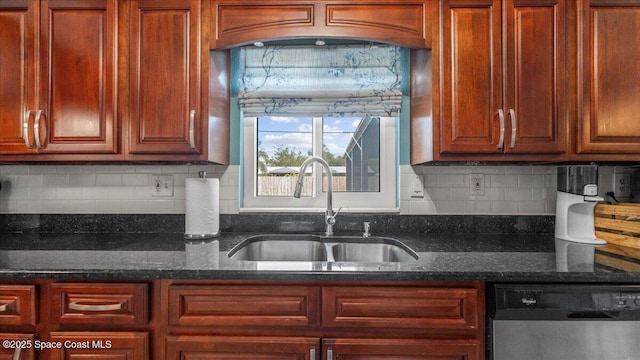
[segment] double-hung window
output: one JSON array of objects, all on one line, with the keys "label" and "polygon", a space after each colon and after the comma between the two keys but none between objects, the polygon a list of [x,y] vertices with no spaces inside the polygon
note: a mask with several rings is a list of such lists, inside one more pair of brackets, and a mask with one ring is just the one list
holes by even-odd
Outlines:
[{"label": "double-hung window", "polygon": [[301,211],[316,211],[324,209],[326,202],[327,176],[319,164],[308,168],[303,177],[304,186],[301,199],[292,197],[302,162],[310,156],[323,157],[331,170],[334,207],[342,207],[344,211],[390,211],[398,208],[397,180],[398,176],[397,133],[398,119],[402,96],[400,89],[400,48],[388,46],[351,45],[319,47],[242,47],[240,54],[241,82],[239,100],[243,123],[242,209],[267,211],[271,209]]}]

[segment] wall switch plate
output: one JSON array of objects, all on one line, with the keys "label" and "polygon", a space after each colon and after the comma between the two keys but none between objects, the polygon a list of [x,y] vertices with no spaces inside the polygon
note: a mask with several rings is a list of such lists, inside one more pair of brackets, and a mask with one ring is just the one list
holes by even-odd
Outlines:
[{"label": "wall switch plate", "polygon": [[621,198],[629,198],[631,195],[631,174],[627,173],[613,173],[613,188],[615,197],[620,201]]},{"label": "wall switch plate", "polygon": [[153,197],[173,197],[173,175],[152,175],[152,188],[153,186],[152,193]]},{"label": "wall switch plate", "polygon": [[411,189],[411,197],[418,198],[423,198],[424,196],[424,176],[422,175],[415,175],[412,182]]},{"label": "wall switch plate", "polygon": [[470,194],[473,195],[484,195],[485,193],[485,178],[484,174],[471,174],[470,177]]}]

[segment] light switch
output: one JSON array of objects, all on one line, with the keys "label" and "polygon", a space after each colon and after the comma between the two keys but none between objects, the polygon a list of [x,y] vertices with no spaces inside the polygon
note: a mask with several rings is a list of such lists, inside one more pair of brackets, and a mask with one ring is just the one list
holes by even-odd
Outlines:
[{"label": "light switch", "polygon": [[424,176],[422,175],[415,175],[413,179],[412,186],[411,197],[419,198],[423,198],[424,196]]}]

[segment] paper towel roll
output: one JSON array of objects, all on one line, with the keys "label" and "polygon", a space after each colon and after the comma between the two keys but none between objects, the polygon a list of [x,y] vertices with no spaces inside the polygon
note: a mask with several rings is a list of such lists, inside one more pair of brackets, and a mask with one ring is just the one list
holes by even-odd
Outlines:
[{"label": "paper towel roll", "polygon": [[185,179],[186,183],[185,206],[186,204],[185,221],[185,238],[205,238],[219,236],[219,179],[195,178]]}]

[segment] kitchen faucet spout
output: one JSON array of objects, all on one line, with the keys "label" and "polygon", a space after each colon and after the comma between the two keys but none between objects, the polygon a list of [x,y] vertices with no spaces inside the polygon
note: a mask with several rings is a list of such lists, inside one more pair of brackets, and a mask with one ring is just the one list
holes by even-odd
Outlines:
[{"label": "kitchen faucet spout", "polygon": [[302,164],[297,178],[296,185],[293,196],[299,199],[301,195],[306,168],[313,162],[319,162],[327,175],[327,206],[325,214],[325,223],[326,227],[325,231],[325,235],[329,236],[333,236],[333,224],[334,226],[336,221],[335,219],[341,208],[334,212],[332,206],[332,174],[328,163],[320,157],[313,156],[306,159]]}]

